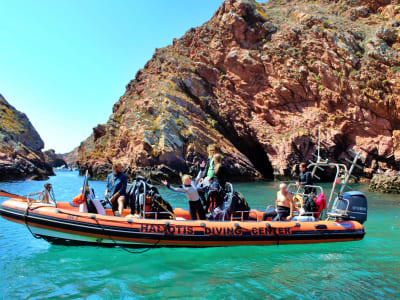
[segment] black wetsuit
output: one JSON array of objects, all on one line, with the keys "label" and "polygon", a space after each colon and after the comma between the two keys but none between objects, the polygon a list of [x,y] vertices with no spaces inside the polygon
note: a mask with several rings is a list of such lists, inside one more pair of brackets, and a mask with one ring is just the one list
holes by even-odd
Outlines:
[{"label": "black wetsuit", "polygon": [[[311,172],[307,171],[305,172],[301,172],[299,175],[299,183],[301,186],[312,185],[313,185],[312,174]],[[306,194],[310,194],[316,191],[314,190],[316,189],[309,187],[305,187],[304,189],[304,193]]]},{"label": "black wetsuit", "polygon": [[226,177],[227,171],[225,166],[223,165],[221,165],[218,170],[219,171],[215,172],[213,178],[215,178],[219,181],[218,182],[223,189],[225,188],[226,181]]},{"label": "black wetsuit", "polygon": [[[303,207],[306,212],[314,212],[316,211],[316,207],[312,194],[316,194],[316,189],[312,187],[305,187],[304,190],[304,195],[305,193]],[[300,173],[299,178],[299,182],[301,186],[308,186],[313,185],[312,177],[312,173],[308,171]],[[311,196],[306,196],[309,195]]]},{"label": "black wetsuit", "polygon": [[271,217],[273,221],[280,220],[278,219],[283,219],[289,216],[290,214],[290,208],[282,206],[277,206],[277,208],[273,210],[272,209],[268,211],[263,214],[263,221],[267,221],[268,218]]}]

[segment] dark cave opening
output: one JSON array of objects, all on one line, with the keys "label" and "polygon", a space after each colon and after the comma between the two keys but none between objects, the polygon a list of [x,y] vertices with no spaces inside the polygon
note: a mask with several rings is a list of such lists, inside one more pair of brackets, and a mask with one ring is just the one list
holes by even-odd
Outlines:
[{"label": "dark cave opening", "polygon": [[205,113],[209,114],[212,118],[218,122],[216,129],[226,138],[243,154],[248,158],[258,172],[262,175],[264,179],[273,179],[274,177],[272,165],[263,147],[256,139],[252,137],[251,133],[249,132],[244,136],[239,136],[236,130],[229,120],[223,120],[219,115],[209,104],[205,104],[195,95],[190,90],[183,81],[179,84],[184,92],[194,100],[202,108]]}]

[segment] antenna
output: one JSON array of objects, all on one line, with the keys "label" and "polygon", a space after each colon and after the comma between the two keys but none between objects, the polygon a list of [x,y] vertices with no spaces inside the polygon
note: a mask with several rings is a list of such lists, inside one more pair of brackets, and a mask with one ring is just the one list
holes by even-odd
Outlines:
[{"label": "antenna", "polygon": [[312,172],[312,177],[314,177],[320,180],[320,177],[319,177],[315,174],[317,170],[318,169],[322,171],[325,169],[320,166],[320,163],[328,163],[328,159],[322,159],[320,155],[320,131],[321,127],[319,124],[318,128],[318,132],[317,155],[313,154],[313,155],[316,159],[316,161],[315,163],[310,160],[309,163],[312,165],[314,165]]},{"label": "antenna", "polygon": [[318,129],[318,155],[317,153],[318,156],[318,160],[320,157],[320,130],[321,126],[319,124]]},{"label": "antenna", "polygon": [[356,152],[352,150],[349,151],[354,155],[353,161],[350,160],[346,158],[345,160],[350,164],[350,169],[344,175],[344,181],[340,190],[340,194],[343,193],[343,192],[347,185],[350,178],[356,178],[356,177],[352,175],[352,173],[355,166],[361,170],[364,168],[356,163],[359,159],[363,162],[365,162],[365,157],[364,157],[359,153]]}]

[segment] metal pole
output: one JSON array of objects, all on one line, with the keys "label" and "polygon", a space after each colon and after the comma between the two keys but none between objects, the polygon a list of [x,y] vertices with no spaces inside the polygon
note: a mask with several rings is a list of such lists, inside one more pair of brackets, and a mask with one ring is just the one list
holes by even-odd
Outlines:
[{"label": "metal pole", "polygon": [[83,190],[82,191],[84,199],[85,204],[87,209],[88,209],[88,203],[86,193],[86,189],[88,184],[87,180],[88,182],[88,170],[86,170],[85,175],[83,186]]},{"label": "metal pole", "polygon": [[318,163],[320,159],[320,126],[318,126]]},{"label": "metal pole", "polygon": [[343,192],[346,186],[351,175],[355,165],[356,164],[359,157],[359,154],[357,153],[354,158],[349,170],[347,174],[346,175],[345,179],[340,190],[340,193],[344,193]]}]

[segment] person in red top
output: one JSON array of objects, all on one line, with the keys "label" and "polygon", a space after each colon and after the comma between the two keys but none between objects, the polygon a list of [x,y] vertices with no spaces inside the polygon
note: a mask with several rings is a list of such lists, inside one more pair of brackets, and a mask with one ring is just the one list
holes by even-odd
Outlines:
[{"label": "person in red top", "polygon": [[324,193],[320,193],[317,198],[315,202],[316,206],[316,210],[318,213],[313,216],[317,219],[319,219],[321,213],[323,209],[326,209],[326,199],[324,195]]}]

